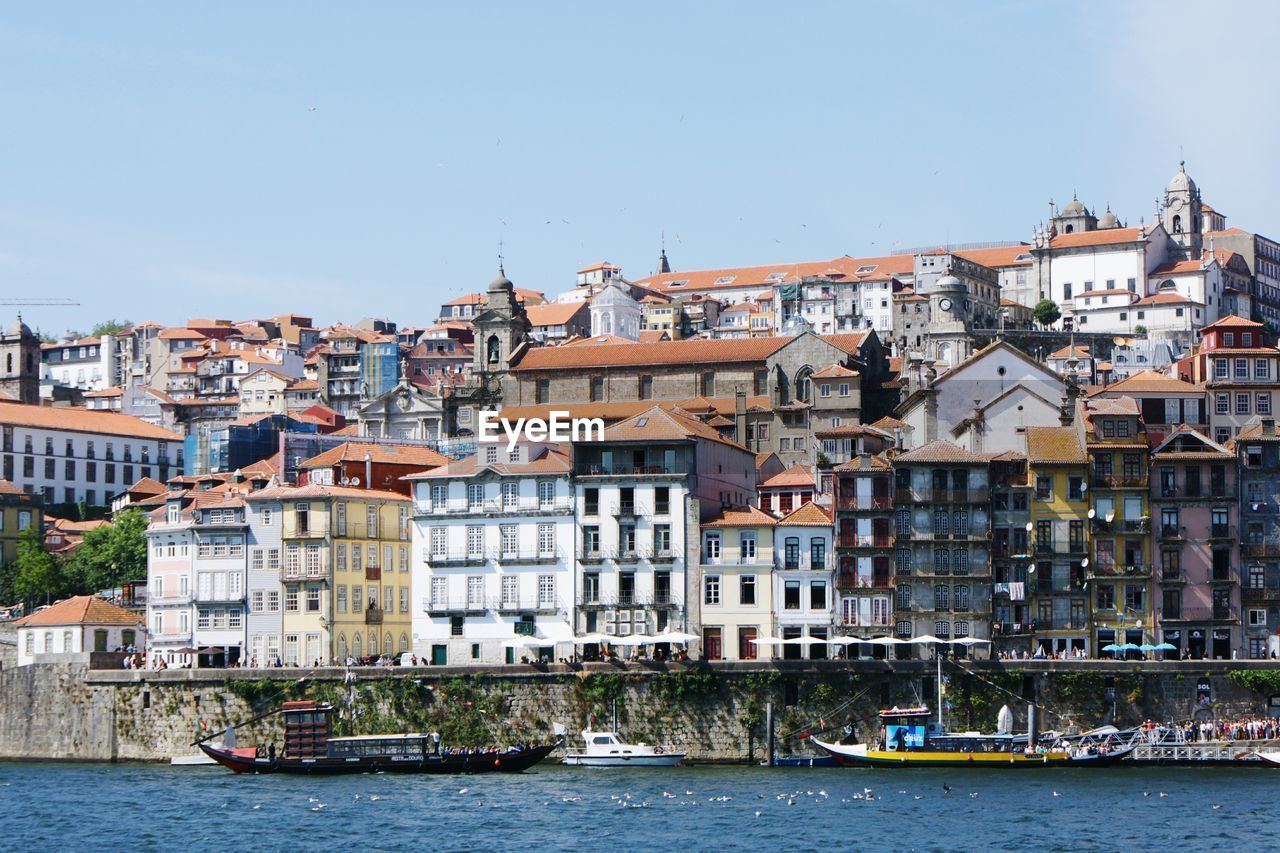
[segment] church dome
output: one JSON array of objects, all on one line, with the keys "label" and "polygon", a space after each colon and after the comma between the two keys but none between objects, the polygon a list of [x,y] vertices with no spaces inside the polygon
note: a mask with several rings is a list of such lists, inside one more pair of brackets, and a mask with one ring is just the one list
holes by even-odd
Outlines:
[{"label": "church dome", "polygon": [[1061,215],[1066,216],[1076,216],[1083,215],[1087,212],[1084,206],[1073,193],[1073,199],[1062,208]]},{"label": "church dome", "polygon": [[8,327],[6,335],[22,337],[27,337],[33,334],[31,330],[23,321],[20,312],[16,317],[15,321]]},{"label": "church dome", "polygon": [[616,282],[611,282],[591,299],[591,307],[603,307],[623,305],[632,306],[639,304]]},{"label": "church dome", "polygon": [[792,314],[785,322],[782,327],[782,334],[787,335],[798,335],[803,333],[812,331],[812,324],[799,314]]},{"label": "church dome", "polygon": [[1108,207],[1102,216],[1098,219],[1098,229],[1111,229],[1121,227],[1118,218],[1112,213]]},{"label": "church dome", "polygon": [[953,275],[948,274],[941,277],[935,285],[935,289],[939,291],[946,290],[965,290],[965,285],[961,280]]},{"label": "church dome", "polygon": [[491,282],[488,289],[491,291],[509,289],[513,287],[513,283],[505,276],[505,271],[501,265],[497,277]]},{"label": "church dome", "polygon": [[1185,171],[1185,160],[1179,163],[1179,172],[1171,179],[1166,188],[1168,192],[1172,193],[1177,192],[1188,192],[1194,195],[1196,191],[1196,186],[1194,182]]}]

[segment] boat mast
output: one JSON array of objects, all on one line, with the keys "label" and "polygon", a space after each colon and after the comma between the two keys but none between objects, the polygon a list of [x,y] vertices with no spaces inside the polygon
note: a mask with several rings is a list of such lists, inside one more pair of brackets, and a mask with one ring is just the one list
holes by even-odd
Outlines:
[{"label": "boat mast", "polygon": [[943,690],[942,681],[941,652],[939,648],[935,645],[935,655],[937,663],[937,680],[936,684],[937,696],[937,714],[939,729],[941,732],[944,728],[943,713]]}]

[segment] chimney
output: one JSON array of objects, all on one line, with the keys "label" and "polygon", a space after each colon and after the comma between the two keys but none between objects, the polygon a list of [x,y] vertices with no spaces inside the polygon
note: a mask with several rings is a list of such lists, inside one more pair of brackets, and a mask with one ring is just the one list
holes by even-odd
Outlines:
[{"label": "chimney", "polygon": [[366,451],[364,460],[365,464],[365,484],[366,488],[372,488],[372,456],[370,451]]},{"label": "chimney", "polygon": [[740,390],[735,392],[735,410],[734,414],[735,430],[735,438],[741,444],[747,447],[746,400],[746,392]]},{"label": "chimney", "polygon": [[1265,417],[1261,419],[1261,432],[1263,436],[1270,437],[1275,437],[1275,421],[1274,417]]},{"label": "chimney", "polygon": [[971,441],[971,447],[974,452],[982,452],[984,424],[984,416],[981,405],[981,399],[974,399],[974,410],[972,418]]}]

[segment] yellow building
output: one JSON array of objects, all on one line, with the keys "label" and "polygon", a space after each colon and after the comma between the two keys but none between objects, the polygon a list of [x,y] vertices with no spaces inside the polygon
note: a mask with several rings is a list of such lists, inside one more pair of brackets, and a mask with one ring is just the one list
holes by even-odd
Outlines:
[{"label": "yellow building", "polygon": [[[12,564],[17,558],[17,549],[20,536],[32,524],[42,524],[42,510],[38,500],[7,480],[0,480],[0,565]],[[2,596],[13,598],[10,590],[0,590],[0,605],[14,604],[14,601],[3,600]]]},{"label": "yellow building", "polygon": [[1088,556],[1089,502],[1087,495],[1088,460],[1082,438],[1074,427],[1027,427],[1026,432],[1027,458],[1032,490],[1029,512],[1034,572],[1029,571],[1027,592],[1033,603],[1032,615],[1035,623],[1032,651],[1049,654],[1088,651],[1088,605],[1084,581],[1084,572]]},{"label": "yellow building", "polygon": [[702,525],[700,600],[704,658],[738,660],[776,657],[777,646],[755,647],[754,638],[774,634],[772,597],[774,557],[773,536],[776,519],[754,506],[727,510]]},{"label": "yellow building", "polygon": [[400,654],[411,649],[411,588],[409,522],[410,500],[399,493],[340,486],[307,485],[302,487],[273,489],[256,494],[255,498],[280,500],[282,508],[282,565],[284,658],[304,664]]}]

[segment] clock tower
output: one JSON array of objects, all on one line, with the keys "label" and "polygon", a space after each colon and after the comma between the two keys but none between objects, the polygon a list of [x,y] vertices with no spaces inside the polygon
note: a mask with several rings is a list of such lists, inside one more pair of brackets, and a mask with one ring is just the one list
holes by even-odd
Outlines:
[{"label": "clock tower", "polygon": [[927,354],[935,363],[940,362],[947,367],[954,367],[969,357],[972,352],[972,337],[967,319],[971,310],[971,297],[963,281],[948,272],[937,279],[929,293],[929,316]]},{"label": "clock tower", "polygon": [[1161,215],[1163,225],[1171,241],[1182,247],[1187,258],[1198,258],[1201,250],[1202,208],[1200,193],[1195,183],[1185,172],[1185,161],[1179,164],[1179,172],[1171,179],[1166,188],[1163,200]]}]

